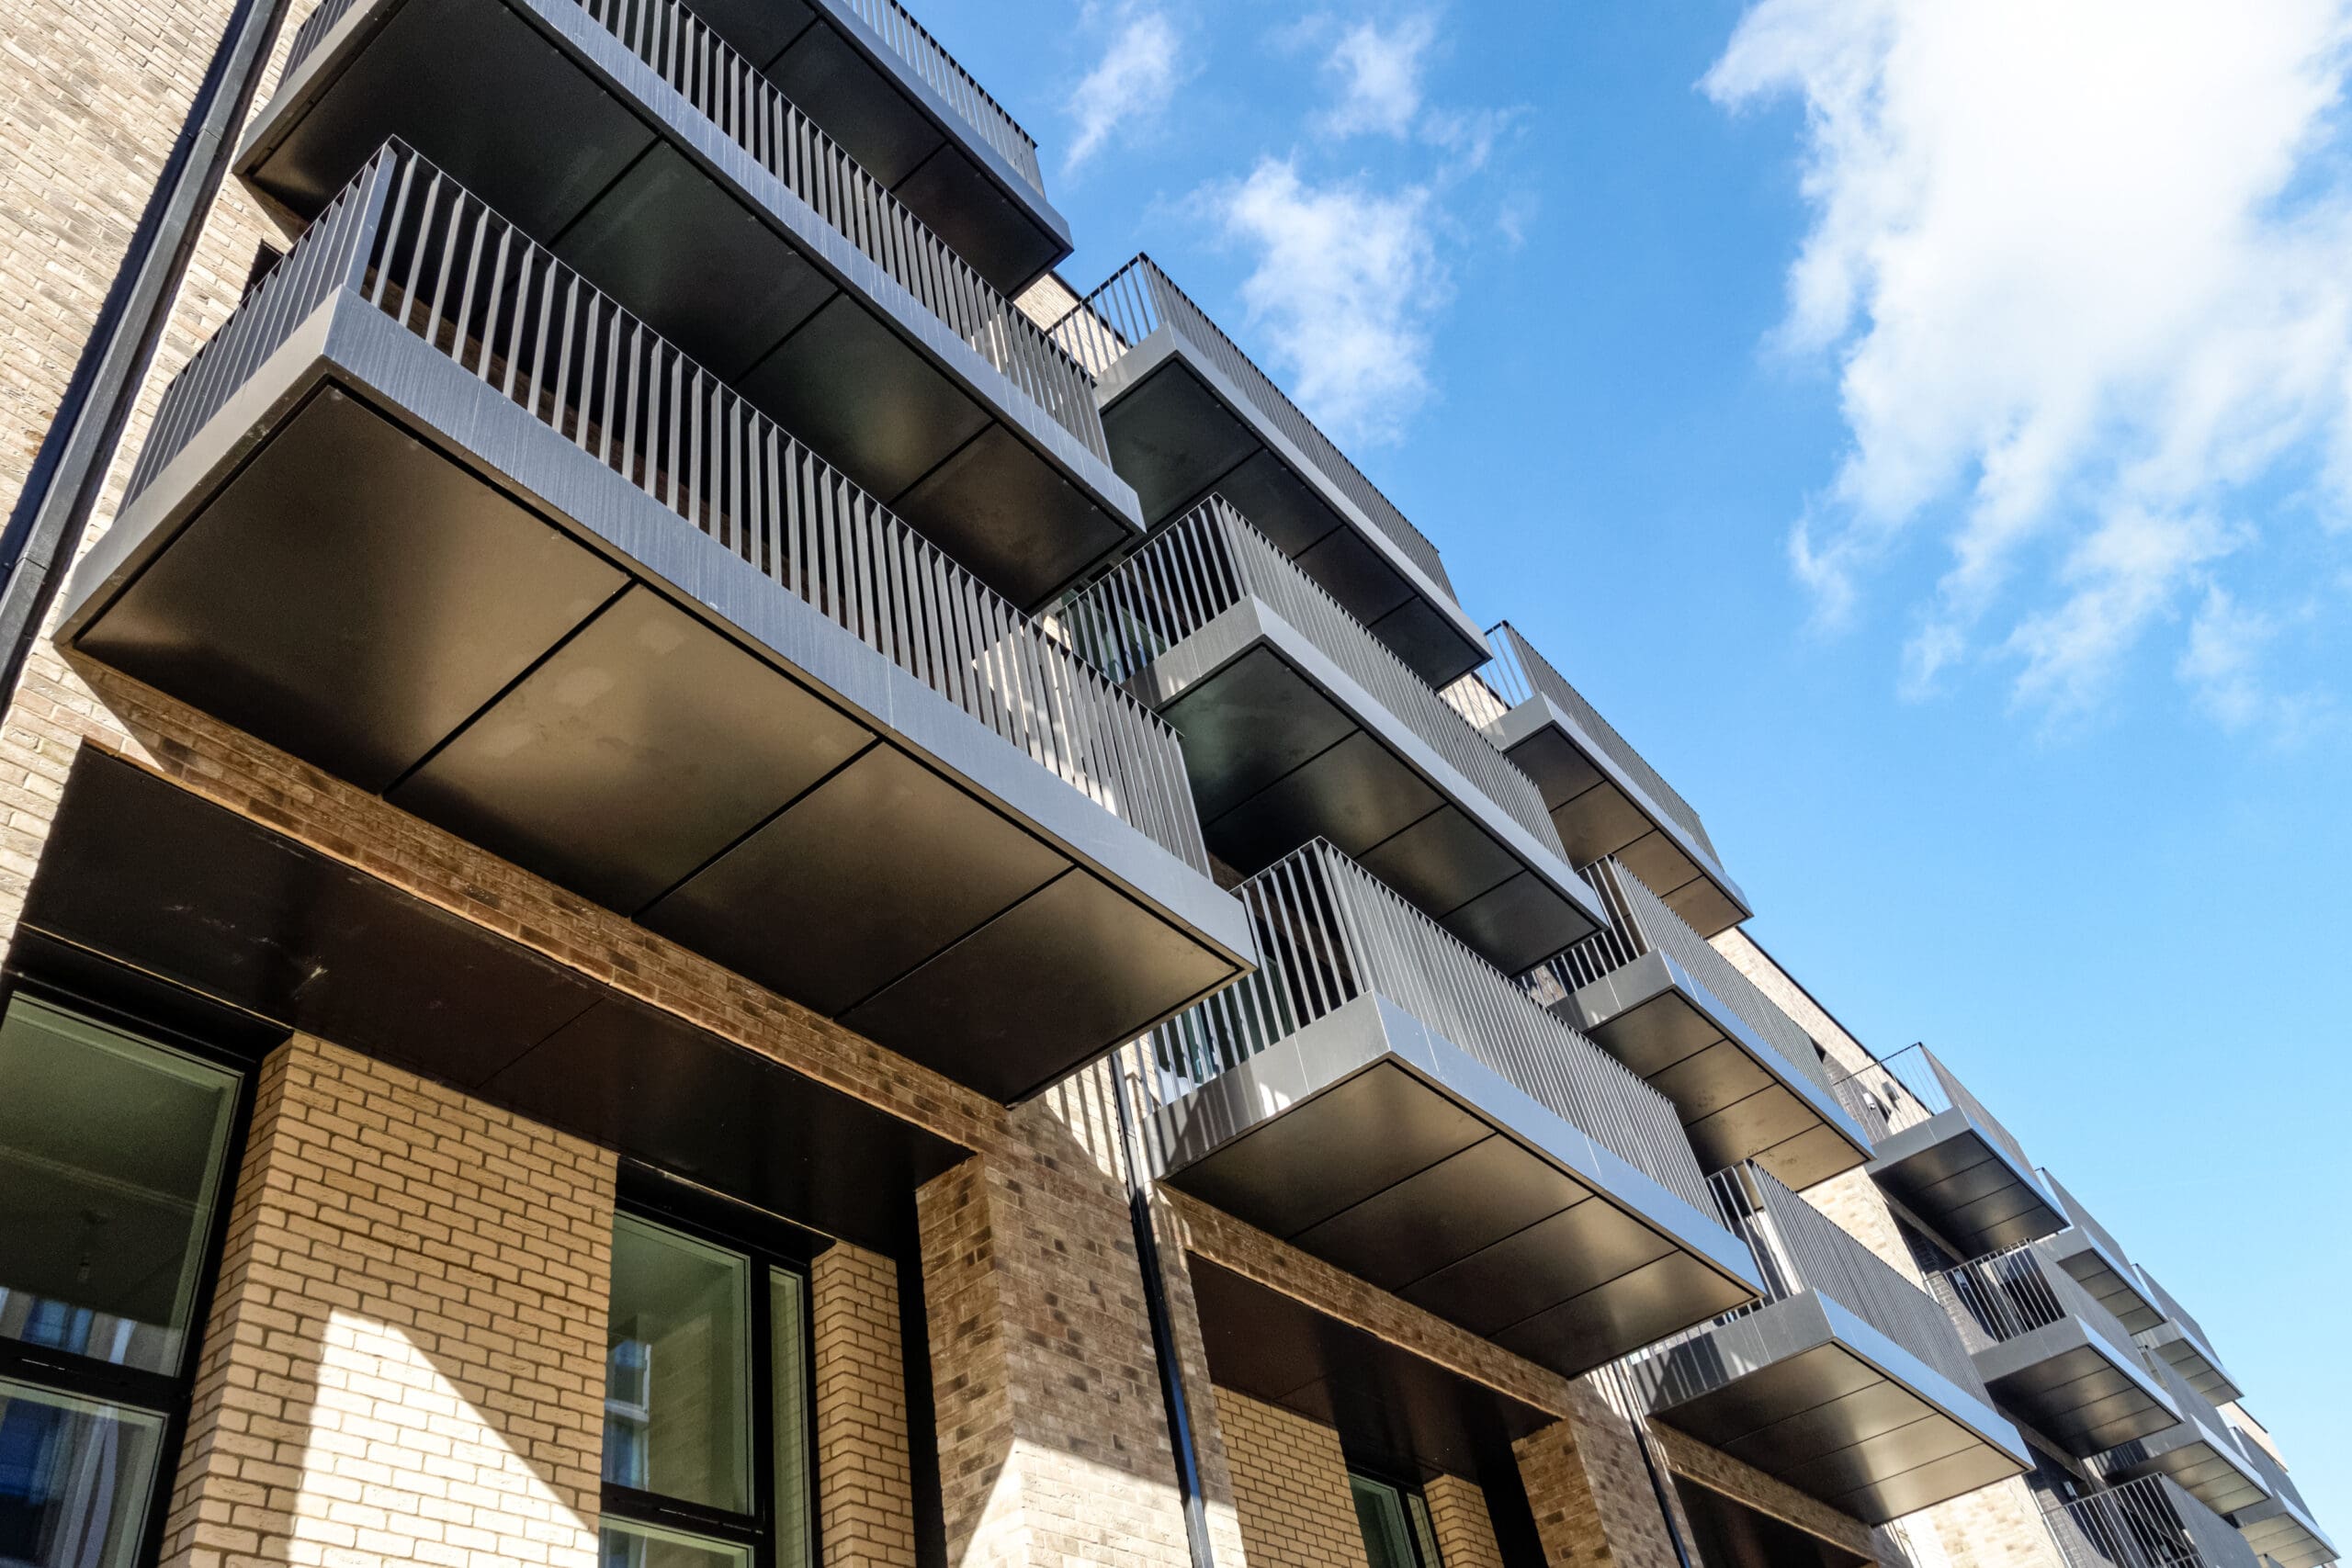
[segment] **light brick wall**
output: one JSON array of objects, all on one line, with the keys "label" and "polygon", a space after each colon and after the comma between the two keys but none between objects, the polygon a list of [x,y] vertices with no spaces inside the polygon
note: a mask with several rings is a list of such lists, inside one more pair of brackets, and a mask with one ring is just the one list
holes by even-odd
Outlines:
[{"label": "light brick wall", "polygon": [[319,1568],[417,1562],[441,1568],[594,1568],[604,1415],[603,1371],[616,1166],[606,1153],[333,1045],[298,1035],[264,1064],[168,1523],[164,1562],[212,1568],[290,1562]]},{"label": "light brick wall", "polygon": [[1426,1483],[1424,1494],[1443,1568],[1505,1568],[1484,1494],[1475,1483],[1458,1477],[1442,1474]]},{"label": "light brick wall", "polygon": [[890,1259],[840,1243],[819,1256],[810,1270],[821,1557],[826,1568],[855,1563],[910,1568],[915,1562],[915,1530],[897,1270]]},{"label": "light brick wall", "polygon": [[1337,1431],[1296,1413],[1258,1401],[1229,1389],[1218,1389],[1215,1399],[1231,1474],[1241,1534],[1250,1568],[1365,1568],[1367,1556],[1349,1485],[1346,1463]]},{"label": "light brick wall", "polygon": [[[1937,1556],[1951,1568],[2066,1568],[2023,1478],[2015,1478],[1910,1516],[1905,1521],[1906,1531],[1923,1557]],[[1937,1564],[1922,1563],[1918,1568],[1938,1568]]]}]

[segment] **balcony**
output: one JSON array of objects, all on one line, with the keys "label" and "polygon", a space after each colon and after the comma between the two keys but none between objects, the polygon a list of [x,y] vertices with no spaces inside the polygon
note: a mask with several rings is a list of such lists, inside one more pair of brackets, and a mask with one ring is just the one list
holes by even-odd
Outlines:
[{"label": "balcony", "polygon": [[2040,1185],[2055,1199],[2068,1227],[2041,1243],[2045,1256],[2063,1268],[2128,1330],[2137,1334],[2154,1328],[2165,1320],[2163,1309],[2151,1295],[2120,1244],[2045,1168],[2039,1172]]},{"label": "balcony", "polygon": [[2254,1551],[2223,1521],[2166,1477],[2154,1476],[2104,1490],[2057,1506],[2045,1505],[2043,1517],[2066,1568],[2257,1568]]},{"label": "balcony", "polygon": [[1263,955],[1257,974],[1162,1026],[1138,1045],[1153,1164],[1165,1181],[1514,1352],[1573,1376],[1756,1296],[1760,1283],[1751,1258],[1717,1220],[1679,1121],[1664,1099],[1529,999],[1510,981],[1329,844],[1314,843],[1266,869],[1240,889]]},{"label": "balcony", "polygon": [[1051,335],[1097,378],[1103,422],[1117,472],[1136,487],[1148,524],[1180,515],[1220,493],[1425,681],[1439,685],[1482,663],[1488,654],[1476,625],[1459,607],[1435,547],[1148,257],[1140,255],[1069,312]]},{"label": "balcony", "polygon": [[1929,1276],[1930,1290],[1944,1304],[1998,1406],[2068,1453],[2085,1458],[2174,1426],[2181,1418],[2134,1347],[2129,1331],[2064,1269],[2045,1258],[2047,1241],[2025,1244]]},{"label": "balcony", "polygon": [[2244,1392],[2220,1360],[2208,1336],[2199,1324],[2145,1269],[2134,1267],[2137,1280],[2163,1315],[2159,1324],[2138,1334],[2141,1346],[2164,1359],[2200,1396],[2216,1403],[2236,1400]]},{"label": "balcony", "polygon": [[1448,687],[1448,698],[1534,780],[1571,860],[1580,865],[1612,856],[1654,890],[1701,936],[1712,937],[1747,919],[1751,911],[1739,887],[1725,874],[1698,815],[1561,674],[1506,621],[1488,633],[1496,657],[1486,669]]},{"label": "balcony", "polygon": [[1079,652],[1156,708],[1184,737],[1183,754],[1211,852],[1245,875],[1260,871],[1314,838],[1330,840],[1506,973],[1519,974],[1596,930],[1605,917],[1596,895],[1569,867],[1532,783],[1343,606],[1220,497],[1164,525],[1113,573],[1064,604],[1058,615]]},{"label": "balcony", "polygon": [[428,164],[386,148],[171,385],[139,457],[120,517],[74,580],[62,645],[179,697],[998,1098],[1022,1097],[1232,978],[1252,954],[1243,911],[1210,880],[1175,738],[1164,725],[678,352]]},{"label": "balcony", "polygon": [[356,0],[319,27],[249,130],[235,165],[251,188],[303,220],[317,215],[378,148],[393,139],[416,149],[793,434],[1019,606],[1035,606],[1131,542],[1140,526],[1133,491],[1113,472],[1090,378],[996,288],[695,13],[672,0]]},{"label": "balcony", "polygon": [[1994,1411],[1971,1359],[1936,1302],[1810,1204],[1751,1165],[1720,1172],[1710,1180],[1720,1212],[1750,1246],[1768,1283],[1764,1302],[1634,1358],[1627,1366],[1657,1418],[1867,1523],[1877,1524],[1985,1486],[2026,1469],[2030,1454],[2018,1434]]},{"label": "balcony", "polygon": [[2270,1495],[2262,1502],[2236,1510],[2230,1519],[2252,1549],[2281,1568],[2318,1568],[2337,1559],[2337,1553],[2282,1464],[2256,1441],[2240,1429],[2232,1431],[2242,1454],[2261,1479]]},{"label": "balcony", "polygon": [[2121,1445],[2096,1458],[2095,1468],[2109,1481],[2129,1481],[2150,1475],[2166,1475],[2213,1512],[2226,1515],[2256,1507],[2271,1498],[2263,1475],[2252,1464],[2233,1430],[2215,1408],[2160,1357],[2149,1353],[2143,1358],[2181,1419],[2175,1425]]},{"label": "balcony", "polygon": [[1981,1256],[2052,1234],[2064,1226],[2064,1217],[2033,1175],[2034,1167],[2016,1140],[1926,1047],[1916,1044],[1837,1081],[1834,1088],[1869,1135],[1876,1155],[1869,1169],[1881,1187],[1943,1236],[1960,1256]]},{"label": "balcony", "polygon": [[1784,1184],[1799,1190],[1867,1162],[1871,1151],[1861,1127],[1833,1094],[1826,1067],[1809,1036],[1631,872],[1606,859],[1584,871],[1610,912],[1610,926],[1553,959],[1530,976],[1531,993],[1651,1084],[1674,1104],[1705,1168],[1753,1160]]}]

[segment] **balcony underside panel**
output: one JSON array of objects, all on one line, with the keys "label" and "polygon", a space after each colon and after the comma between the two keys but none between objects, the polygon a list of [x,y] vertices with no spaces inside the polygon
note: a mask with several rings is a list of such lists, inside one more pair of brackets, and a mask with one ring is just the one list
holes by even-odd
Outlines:
[{"label": "balcony underside panel", "polygon": [[315,214],[387,139],[401,139],[616,299],[698,363],[740,387],[766,412],[1015,604],[1035,606],[1134,536],[1133,495],[1119,479],[982,358],[569,0],[381,0],[356,6],[265,109],[238,161],[241,174],[264,193],[301,216]]},{"label": "balcony underside panel", "polygon": [[1424,910],[1505,974],[1519,974],[1597,929],[1591,900],[1574,874],[1381,707],[1332,671],[1299,634],[1252,600],[1222,615],[1139,675],[1135,684],[1184,737],[1183,754],[1211,852],[1249,876],[1315,838],[1323,837]]},{"label": "balcony underside panel", "polygon": [[1233,976],[1249,942],[1238,905],[1202,877],[803,602],[363,303],[345,315],[364,346],[341,358],[283,350],[213,427],[263,432],[231,463],[201,439],[141,496],[77,589],[75,648],[639,921],[966,1083],[1004,1100],[1025,1095]]},{"label": "balcony underside panel", "polygon": [[1487,660],[1484,637],[1472,620],[1333,490],[1246,400],[1225,387],[1222,377],[1162,330],[1145,344],[1131,347],[1104,381],[1103,424],[1118,474],[1135,486],[1148,525],[1188,511],[1214,493],[1220,494],[1434,687],[1442,685]]},{"label": "balcony underside panel", "polygon": [[1152,1134],[1170,1183],[1527,1358],[1573,1376],[1755,1295],[1751,1263],[1726,1233],[1381,998],[1351,1002],[1156,1113]]},{"label": "balcony underside panel", "polygon": [[1702,936],[1712,937],[1747,919],[1750,912],[1739,889],[1704,857],[1616,771],[1600,749],[1576,737],[1567,719],[1539,697],[1522,705],[1505,719],[1500,739],[1511,760],[1535,782],[1571,860],[1579,866],[1612,855]]},{"label": "balcony underside panel", "polygon": [[2169,1427],[2178,1420],[2158,1387],[2128,1350],[2110,1346],[2072,1316],[1974,1352],[1974,1362],[1999,1406],[2070,1453],[2084,1458]]},{"label": "balcony underside panel", "polygon": [[2240,1397],[2243,1392],[2224,1367],[2219,1363],[2197,1337],[2172,1321],[2165,1320],[2141,1337],[2143,1345],[2164,1359],[2195,1391],[2216,1404]]},{"label": "balcony underside panel", "polygon": [[2042,1241],[2042,1249],[2097,1301],[2134,1334],[2152,1330],[2164,1321],[2162,1309],[2150,1300],[2132,1275],[2129,1265],[2119,1265],[2082,1230],[2072,1225]]},{"label": "balcony underside panel", "polygon": [[1891,1134],[1880,1142],[1871,1172],[1880,1184],[1916,1213],[1940,1230],[1965,1256],[1980,1256],[2050,1235],[2064,1227],[2065,1220],[2029,1174],[2008,1160],[1962,1112],[1953,1110]]},{"label": "balcony underside panel", "polygon": [[2229,1446],[2228,1439],[2194,1423],[2183,1423],[2126,1447],[2118,1456],[2111,1478],[2120,1481],[2157,1473],[2168,1475],[2214,1512],[2225,1515],[2257,1506],[2267,1498],[2267,1491]]},{"label": "balcony underside panel", "polygon": [[1555,1004],[1553,1010],[1661,1091],[1676,1107],[1705,1170],[1752,1159],[1790,1188],[1798,1190],[1865,1163],[1871,1153],[1860,1129],[1826,1091],[1794,1074],[1771,1047],[1753,1040],[1747,1026],[1662,954],[1654,951]]},{"label": "balcony underside panel", "polygon": [[2235,1513],[2231,1519],[2255,1551],[2274,1561],[2281,1568],[2318,1568],[2335,1560],[2338,1552],[2315,1522],[2284,1497],[2275,1497]]},{"label": "balcony underside panel", "polygon": [[2022,1442],[1994,1413],[1836,1303],[1809,1291],[1731,1319],[1663,1353],[1633,1364],[1635,1378],[1651,1392],[1657,1417],[1867,1523],[1875,1524],[1982,1487],[2026,1468]]}]

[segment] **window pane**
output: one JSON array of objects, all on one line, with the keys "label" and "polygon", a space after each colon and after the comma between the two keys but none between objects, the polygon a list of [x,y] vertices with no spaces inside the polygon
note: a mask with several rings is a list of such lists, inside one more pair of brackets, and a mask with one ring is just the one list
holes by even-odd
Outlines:
[{"label": "window pane", "polygon": [[599,1535],[602,1568],[748,1568],[752,1555],[747,1547],[700,1538],[663,1529],[607,1517]]},{"label": "window pane", "polygon": [[604,1480],[731,1512],[751,1513],[748,1259],[625,1216],[616,1224],[608,1355]]},{"label": "window pane", "polygon": [[778,1568],[807,1568],[810,1562],[810,1478],[808,1461],[810,1407],[807,1364],[806,1283],[799,1276],[775,1269],[770,1275],[772,1409],[775,1455],[775,1502],[776,1522],[775,1556]]},{"label": "window pane", "polygon": [[128,1568],[135,1557],[152,1494],[162,1418],[0,1381],[0,1563],[28,1564],[35,1568]]},{"label": "window pane", "polygon": [[1419,1568],[1400,1493],[1395,1487],[1360,1476],[1350,1475],[1351,1487],[1371,1568]]},{"label": "window pane", "polygon": [[20,998],[0,1023],[0,1336],[169,1375],[179,1372],[236,1097],[237,1075]]}]

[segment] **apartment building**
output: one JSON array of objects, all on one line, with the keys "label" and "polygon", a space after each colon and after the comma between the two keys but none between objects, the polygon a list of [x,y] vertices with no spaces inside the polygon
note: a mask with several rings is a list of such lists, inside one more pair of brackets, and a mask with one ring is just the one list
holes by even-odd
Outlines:
[{"label": "apartment building", "polygon": [[1694,810],[1526,637],[1461,605],[1436,547],[1148,256],[1086,289],[1029,135],[895,0],[31,0],[10,16],[6,85],[6,688],[0,1115],[0,1561],[47,1567],[788,1568],[1110,1562],[1227,1568],[2317,1567],[2336,1555],[2207,1333],[1925,1047],[1872,1053],[1744,931],[1752,908]]}]

